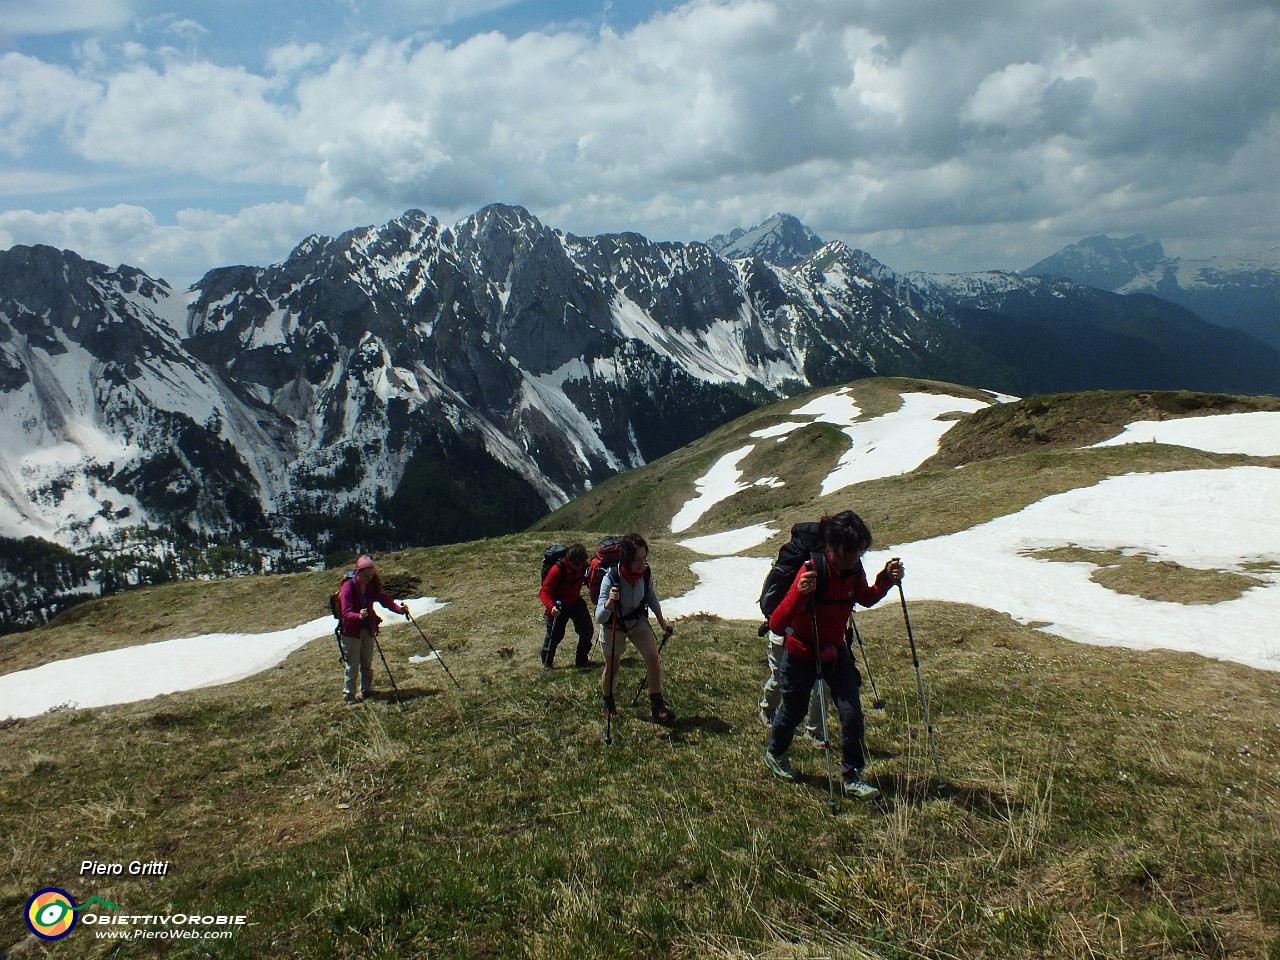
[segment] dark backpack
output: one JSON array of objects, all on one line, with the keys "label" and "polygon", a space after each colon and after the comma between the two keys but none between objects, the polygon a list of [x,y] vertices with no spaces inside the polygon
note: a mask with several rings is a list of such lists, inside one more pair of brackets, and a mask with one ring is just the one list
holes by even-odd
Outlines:
[{"label": "dark backpack", "polygon": [[341,592],[347,582],[354,577],[354,572],[348,571],[344,576],[342,581],[339,585],[330,595],[330,611],[334,618],[341,621],[342,617]]},{"label": "dark backpack", "polygon": [[818,577],[816,597],[821,598],[825,595],[828,579],[824,542],[816,522],[804,522],[793,525],[791,532],[791,540],[782,546],[774,565],[765,578],[759,600],[759,607],[767,621],[792,585],[801,566],[808,560],[813,560]]},{"label": "dark backpack", "polygon": [[601,540],[589,565],[588,587],[591,600],[593,605],[598,603],[602,583],[605,573],[610,568],[621,563],[622,555],[622,537],[607,537]]},{"label": "dark backpack", "polygon": [[568,554],[569,546],[561,544],[556,544],[545,548],[542,562],[541,575],[539,582],[539,592],[552,567],[561,562]]}]

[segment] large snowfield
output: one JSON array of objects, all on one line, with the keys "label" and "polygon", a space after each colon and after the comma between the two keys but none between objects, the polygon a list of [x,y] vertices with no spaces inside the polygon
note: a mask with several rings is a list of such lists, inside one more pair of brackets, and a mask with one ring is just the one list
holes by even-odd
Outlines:
[{"label": "large snowfield", "polygon": [[[1186,651],[1273,671],[1280,665],[1280,469],[1248,467],[1124,475],[1041,500],[1016,513],[947,536],[874,548],[864,562],[872,576],[890,556],[902,556],[907,570],[904,591],[908,601],[941,600],[970,603],[1003,612],[1067,639],[1088,644]],[[332,637],[333,619],[327,616],[291,629],[267,634],[217,634],[171,640],[70,659],[0,676],[0,715],[31,716],[59,707],[94,707],[236,681],[272,667],[303,645]],[[818,420],[841,426],[852,446],[822,485],[824,495],[868,479],[908,472],[935,454],[940,438],[955,421],[937,419],[951,412],[970,412],[982,404],[966,399],[904,393],[901,410],[863,422],[851,394],[842,390],[819,398],[793,412],[797,420],[754,433],[757,442],[782,442],[791,430]],[[705,612],[736,620],[759,621],[755,598],[772,559],[740,556],[780,532],[766,523],[680,541],[706,558],[691,565],[700,582],[688,593],[662,602],[668,619]],[[1153,601],[1113,591],[1090,580],[1095,564],[1047,559],[1044,551],[1071,546],[1175,562],[1183,566],[1248,575],[1259,582],[1234,599],[1206,605]],[[1134,424],[1106,443],[1157,442],[1262,456],[1280,455],[1280,413],[1246,413]],[[710,507],[756,484],[777,484],[776,478],[744,478],[738,466],[753,446],[730,452],[695,483],[697,492],[672,519],[672,533],[687,531]],[[432,597],[407,601],[429,630],[430,612],[443,606]]]}]

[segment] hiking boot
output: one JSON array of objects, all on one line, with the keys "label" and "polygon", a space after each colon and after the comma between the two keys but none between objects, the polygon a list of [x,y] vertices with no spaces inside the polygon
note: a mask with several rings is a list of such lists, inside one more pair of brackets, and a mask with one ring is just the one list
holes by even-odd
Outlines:
[{"label": "hiking boot", "polygon": [[618,716],[618,711],[613,697],[603,697],[603,708],[604,716],[608,719],[616,719]]},{"label": "hiking boot", "polygon": [[362,698],[354,694],[348,693],[343,693],[343,702],[348,705],[357,705],[362,703]]},{"label": "hiking boot", "polygon": [[844,780],[843,787],[845,794],[855,799],[867,801],[877,799],[880,795],[880,790],[864,781],[862,771],[855,771],[853,775]]},{"label": "hiking boot", "polygon": [[828,746],[822,737],[820,731],[816,731],[806,730],[802,738],[812,745],[821,748]]},{"label": "hiking boot", "polygon": [[661,694],[655,694],[650,696],[651,704],[651,713],[653,722],[663,724],[673,723],[676,718],[676,713],[667,706]]},{"label": "hiking boot", "polygon": [[575,669],[590,669],[599,665],[590,661],[589,658],[583,657],[575,659]]},{"label": "hiking boot", "polygon": [[781,757],[775,757],[766,746],[764,757],[766,765],[773,775],[779,779],[788,782],[796,781],[796,776],[790,765],[788,758],[785,754]]}]

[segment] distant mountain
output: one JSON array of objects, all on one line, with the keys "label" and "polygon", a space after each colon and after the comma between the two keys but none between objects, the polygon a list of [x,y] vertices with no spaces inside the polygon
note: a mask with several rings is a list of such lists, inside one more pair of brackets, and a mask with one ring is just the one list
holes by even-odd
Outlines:
[{"label": "distant mountain", "polygon": [[955,275],[908,274],[907,290],[915,290],[926,313],[950,313],[970,348],[1014,371],[1004,380],[1006,392],[1024,396],[1036,393],[1107,389],[1199,390],[1220,393],[1274,394],[1280,373],[1280,353],[1243,333],[1211,324],[1187,309],[1152,295],[1118,295],[1062,279],[993,272]]},{"label": "distant mountain", "polygon": [[1160,242],[1137,235],[1118,239],[1100,235],[1084,238],[1021,272],[1028,275],[1055,276],[1118,293],[1150,293],[1179,304],[1214,323],[1244,331],[1273,346],[1280,349],[1280,247],[1250,258],[1183,259],[1167,257]]},{"label": "distant mountain", "polygon": [[[726,260],[704,244],[655,243],[633,233],[578,237],[549,228],[520,207],[492,205],[450,226],[416,210],[383,225],[305,239],[279,265],[217,267],[183,295],[132,267],[110,268],[49,247],[16,247],[0,254],[0,422],[0,538],[40,538],[90,560],[89,573],[50,549],[42,597],[236,571],[295,568],[369,549],[452,542],[517,530],[611,475],[659,458],[762,403],[802,390],[876,375],[922,377],[1022,394],[1096,388],[1190,389],[1236,393],[1280,393],[1280,354],[1238,332],[1222,330],[1159,298],[1114,295],[1067,281],[1005,274],[899,275],[864,252],[831,242],[788,269],[756,256]],[[24,597],[21,569],[2,572],[8,610],[47,613],[57,604]]]},{"label": "distant mountain", "polygon": [[778,266],[789,267],[796,265],[821,249],[825,244],[813,231],[792,215],[779,212],[753,228],[738,228],[727,234],[717,235],[706,242],[708,247],[725,259],[738,259],[756,257]]}]

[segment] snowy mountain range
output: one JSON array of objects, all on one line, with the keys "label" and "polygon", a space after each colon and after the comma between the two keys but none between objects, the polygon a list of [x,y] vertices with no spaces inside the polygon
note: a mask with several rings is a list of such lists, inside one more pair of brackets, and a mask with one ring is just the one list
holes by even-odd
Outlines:
[{"label": "snowy mountain range", "polygon": [[1065,248],[1021,272],[1028,275],[1057,276],[1118,293],[1150,293],[1184,306],[1211,322],[1244,331],[1280,349],[1280,247],[1252,257],[1189,259],[1165,256],[1162,244],[1138,234],[1121,239],[1101,235],[1088,237]]},{"label": "snowy mountain range", "polygon": [[[778,237],[817,241],[778,218],[723,245],[656,243],[634,233],[581,238],[552,229],[519,207],[492,205],[451,226],[419,211],[333,238],[309,236],[279,265],[218,267],[183,294],[129,266],[113,269],[49,247],[13,247],[0,261],[0,538],[34,537],[93,558],[92,580],[102,585],[312,564],[324,554],[470,539],[515,530],[611,474],[652,461],[771,398],[875,374],[929,377],[1021,394],[1108,387],[1179,388],[1248,393],[1280,392],[1280,355],[1243,334],[1225,331],[1157,298],[1119,296],[1065,281],[1007,274],[904,276],[841,243],[825,244],[788,269],[752,251],[781,255]],[[0,571],[0,614],[8,624],[40,620],[61,601],[27,602],[13,571]]]}]

